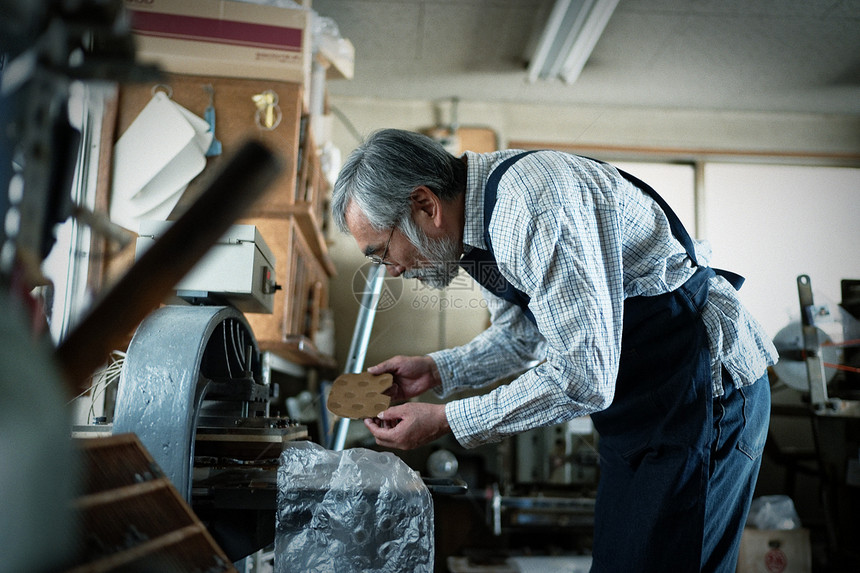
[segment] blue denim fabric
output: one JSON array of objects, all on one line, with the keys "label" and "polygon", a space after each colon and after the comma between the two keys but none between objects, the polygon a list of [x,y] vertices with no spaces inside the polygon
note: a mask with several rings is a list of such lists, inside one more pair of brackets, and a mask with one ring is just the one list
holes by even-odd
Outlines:
[{"label": "blue denim fabric", "polygon": [[705,518],[705,533],[702,564],[702,571],[735,571],[742,530],[747,517],[759,470],[769,423],[771,398],[769,385],[766,375],[751,386],[734,388],[728,375],[724,370],[723,375],[724,395],[714,401],[714,437],[709,468],[710,476]]},{"label": "blue denim fabric", "polygon": [[702,268],[679,290],[655,297],[637,297],[626,300],[620,369],[613,404],[605,411],[592,415],[599,437],[601,479],[597,494],[592,572],[735,572],[740,537],[756,482],[769,419],[770,395],[766,379],[738,390],[724,374],[725,396],[712,398],[708,343],[699,311],[706,300],[711,269]]}]

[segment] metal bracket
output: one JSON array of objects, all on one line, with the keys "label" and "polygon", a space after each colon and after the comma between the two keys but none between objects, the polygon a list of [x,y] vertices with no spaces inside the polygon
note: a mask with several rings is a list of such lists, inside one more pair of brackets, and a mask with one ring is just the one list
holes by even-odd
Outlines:
[{"label": "metal bracket", "polygon": [[834,401],[829,398],[823,360],[821,356],[821,348],[815,323],[816,311],[810,277],[806,275],[799,275],[797,279],[797,284],[801,314],[803,342],[803,348],[809,384],[811,404],[817,413],[829,408],[834,408]]}]

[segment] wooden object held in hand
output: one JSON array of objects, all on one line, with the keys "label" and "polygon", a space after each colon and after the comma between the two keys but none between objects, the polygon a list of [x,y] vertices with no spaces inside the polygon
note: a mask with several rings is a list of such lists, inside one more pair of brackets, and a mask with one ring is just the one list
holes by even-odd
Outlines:
[{"label": "wooden object held in hand", "polygon": [[342,374],[335,380],[328,398],[327,407],[333,413],[341,417],[357,419],[374,417],[389,407],[390,397],[382,393],[393,384],[393,376],[390,374],[374,375],[367,372],[362,373]]}]

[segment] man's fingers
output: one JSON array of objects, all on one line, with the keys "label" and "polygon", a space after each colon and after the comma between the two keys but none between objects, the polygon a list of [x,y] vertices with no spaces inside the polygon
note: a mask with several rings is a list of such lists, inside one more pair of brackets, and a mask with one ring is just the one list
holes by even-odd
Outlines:
[{"label": "man's fingers", "polygon": [[395,356],[377,364],[372,366],[367,369],[371,374],[377,375],[389,372],[394,373],[398,366],[399,356]]},{"label": "man's fingers", "polygon": [[385,429],[393,428],[403,419],[397,415],[397,407],[392,407],[381,413],[375,418],[379,427]]},{"label": "man's fingers", "polygon": [[378,430],[386,430],[394,428],[400,421],[400,419],[389,416],[385,418],[379,417],[377,417],[364,419],[365,424],[375,436]]}]

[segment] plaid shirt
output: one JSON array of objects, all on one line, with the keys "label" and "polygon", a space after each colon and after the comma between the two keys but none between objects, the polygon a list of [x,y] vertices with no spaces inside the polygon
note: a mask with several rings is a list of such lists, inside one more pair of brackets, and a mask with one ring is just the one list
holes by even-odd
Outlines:
[{"label": "plaid shirt", "polygon": [[[624,298],[634,296],[651,296],[677,289],[695,272],[683,248],[672,235],[665,215],[654,201],[619,175],[614,167],[562,152],[544,151],[520,159],[501,178],[490,230],[493,251],[500,271],[514,287],[528,294],[536,325],[526,318],[520,308],[484,290],[491,316],[491,327],[464,346],[432,353],[443,382],[438,394],[444,398],[460,390],[485,386],[524,370],[523,374],[485,394],[446,403],[446,414],[455,437],[465,448],[493,442],[528,429],[555,424],[607,408],[612,402],[621,346]],[[725,278],[711,278],[709,299],[701,315],[708,333],[714,396],[722,395],[722,367],[726,368],[737,386],[754,383],[776,361],[776,351],[760,326],[748,313]],[[483,190],[492,169],[518,151],[508,150],[489,154],[467,152],[468,170],[464,240],[466,247],[488,248],[483,239]],[[704,243],[696,242],[696,254],[700,264],[707,265],[711,254]]]}]

